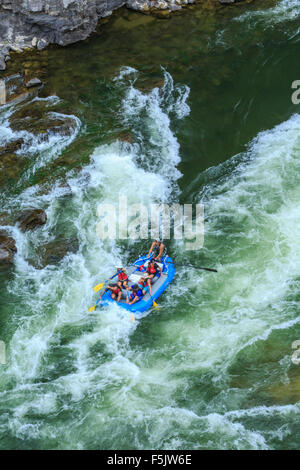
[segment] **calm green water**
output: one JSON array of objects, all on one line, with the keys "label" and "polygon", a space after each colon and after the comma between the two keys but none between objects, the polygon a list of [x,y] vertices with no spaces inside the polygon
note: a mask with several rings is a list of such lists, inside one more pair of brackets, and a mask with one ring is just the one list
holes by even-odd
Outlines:
[{"label": "calm green water", "polygon": [[[9,73],[26,68],[44,71],[45,86],[34,101],[0,109],[0,147],[19,138],[25,139],[16,162],[1,180],[1,213],[34,207],[45,208],[49,219],[42,229],[24,234],[15,226],[7,228],[16,240],[18,248],[13,271],[0,271],[0,338],[7,344],[7,364],[0,366],[0,447],[4,449],[294,449],[299,448],[300,367],[291,363],[292,342],[300,339],[299,307],[300,269],[299,227],[300,223],[300,108],[291,103],[291,83],[299,78],[300,0],[263,1],[210,13],[197,7],[164,21],[125,11],[117,14],[86,42],[63,49],[51,48],[38,54],[18,57],[10,66]],[[115,306],[89,315],[86,310],[95,300],[92,287],[110,274],[115,263],[131,261],[148,247],[148,242],[104,243],[96,235],[98,203],[117,202],[120,194],[126,194],[130,202],[201,202],[205,204],[205,244],[199,252],[187,252],[178,241],[169,242],[169,253],[180,263],[189,262],[218,268],[218,275],[179,267],[174,283],[159,300],[160,308],[135,323]],[[67,255],[61,262],[43,267],[41,260],[44,245],[60,238],[78,239],[79,251]]]}]

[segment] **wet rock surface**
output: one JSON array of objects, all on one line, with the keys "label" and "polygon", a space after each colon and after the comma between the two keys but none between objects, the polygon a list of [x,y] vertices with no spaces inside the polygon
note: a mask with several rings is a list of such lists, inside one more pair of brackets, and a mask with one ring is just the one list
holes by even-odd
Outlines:
[{"label": "wet rock surface", "polygon": [[61,115],[54,111],[56,107],[51,107],[45,102],[30,102],[17,109],[10,117],[10,123],[12,130],[16,132],[25,131],[29,132],[34,135],[39,136],[39,140],[46,140],[49,134],[70,135],[74,130],[76,126],[76,123],[73,118],[65,115]]},{"label": "wet rock surface", "polygon": [[0,105],[11,104],[16,104],[24,102],[27,99],[33,96],[35,96],[36,92],[34,88],[30,90],[25,86],[25,73],[21,72],[10,76],[5,77],[0,84]]},{"label": "wet rock surface", "polygon": [[[68,0],[1,0],[0,5],[0,70],[5,70],[6,66],[5,62],[9,59],[10,51],[19,52],[31,48],[35,48],[40,51],[44,49],[50,44],[65,46],[85,39],[96,30],[99,19],[104,18],[111,15],[113,11],[123,6],[147,14],[153,14],[161,18],[168,18],[171,12],[179,10],[187,5],[195,3],[195,0]],[[238,2],[240,0],[210,0],[220,4],[226,4]]]},{"label": "wet rock surface", "polygon": [[32,230],[45,224],[47,220],[47,216],[45,212],[43,210],[39,209],[35,209],[31,210],[28,210],[21,214],[18,218],[18,223],[20,227],[21,230],[25,232],[25,231]]},{"label": "wet rock surface", "polygon": [[[24,159],[20,158],[17,154],[23,143],[23,139],[17,139],[8,143],[4,146],[0,148],[0,186],[11,182],[16,180],[19,176],[26,163]],[[0,219],[1,221],[1,214]]]},{"label": "wet rock surface", "polygon": [[57,44],[63,46],[85,39],[95,30],[100,17],[110,15],[114,9],[124,5],[124,1],[118,0],[68,0],[2,0],[0,3],[0,15],[1,19],[0,30],[0,67],[3,71],[5,67],[5,59],[10,51],[20,52],[25,49],[34,47],[41,51],[50,44]]},{"label": "wet rock surface", "polygon": [[7,212],[4,212],[0,213],[0,226],[13,225],[15,219],[13,215],[12,215]]},{"label": "wet rock surface", "polygon": [[15,241],[5,230],[1,230],[0,233],[0,267],[3,265],[11,264],[13,260],[14,256],[17,251]]},{"label": "wet rock surface", "polygon": [[41,80],[37,78],[34,78],[30,80],[26,83],[26,88],[30,88],[42,85],[42,81]]},{"label": "wet rock surface", "polygon": [[79,243],[76,237],[69,239],[60,239],[50,242],[43,246],[39,248],[39,266],[36,266],[42,268],[48,265],[55,265],[59,263],[66,255],[77,252],[79,248]]}]

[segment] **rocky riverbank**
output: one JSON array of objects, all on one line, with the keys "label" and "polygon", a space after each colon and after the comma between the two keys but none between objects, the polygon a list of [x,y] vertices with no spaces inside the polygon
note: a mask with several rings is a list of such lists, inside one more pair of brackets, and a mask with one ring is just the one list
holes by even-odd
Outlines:
[{"label": "rocky riverbank", "polygon": [[[104,18],[111,15],[113,11],[123,6],[147,14],[158,14],[167,16],[173,11],[179,10],[189,4],[196,3],[198,0],[69,0],[0,0],[0,15],[1,19],[0,30],[0,70],[5,70],[10,52],[21,52],[29,48],[43,49],[50,44],[57,44],[63,46],[85,39],[96,30],[99,19]],[[240,0],[202,0],[202,3],[206,2],[227,4],[234,3]]]}]

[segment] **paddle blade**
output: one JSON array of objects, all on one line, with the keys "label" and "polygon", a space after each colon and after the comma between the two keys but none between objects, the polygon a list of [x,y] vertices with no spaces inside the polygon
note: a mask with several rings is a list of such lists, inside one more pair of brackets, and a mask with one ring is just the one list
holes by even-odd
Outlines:
[{"label": "paddle blade", "polygon": [[93,288],[95,292],[97,292],[103,288],[104,284],[105,283],[100,283],[102,284],[99,284]]},{"label": "paddle blade", "polygon": [[93,306],[89,308],[89,312],[91,312],[95,311],[96,307],[97,306]]},{"label": "paddle blade", "polygon": [[216,272],[217,274],[218,271],[214,269],[210,268],[198,268],[201,269],[212,272]]},{"label": "paddle blade", "polygon": [[131,319],[131,322],[134,322],[135,320],[135,318],[133,314],[130,315]]},{"label": "paddle blade", "polygon": [[156,307],[157,309],[158,305],[153,299],[153,305],[155,309]]}]

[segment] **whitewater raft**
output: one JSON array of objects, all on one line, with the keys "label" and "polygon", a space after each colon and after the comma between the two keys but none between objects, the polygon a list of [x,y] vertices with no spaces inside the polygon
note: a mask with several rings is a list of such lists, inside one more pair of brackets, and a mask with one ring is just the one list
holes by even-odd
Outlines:
[{"label": "whitewater raft", "polygon": [[[127,295],[127,291],[123,288],[121,301],[117,303],[120,307],[136,314],[141,314],[149,309],[153,306],[153,300],[156,301],[167,288],[174,278],[176,271],[174,264],[171,258],[167,256],[162,258],[161,263],[157,263],[162,269],[162,276],[155,276],[151,285],[152,294],[150,298],[149,290],[137,303],[130,305],[126,303]],[[149,262],[149,257],[146,255],[139,258],[130,266],[126,270],[129,280],[127,285],[131,286],[138,283],[139,279],[145,275],[145,273],[139,269],[143,265],[145,269]],[[110,290],[103,295],[101,302],[97,306],[104,306],[112,303],[116,303],[116,301],[112,299]]]}]

